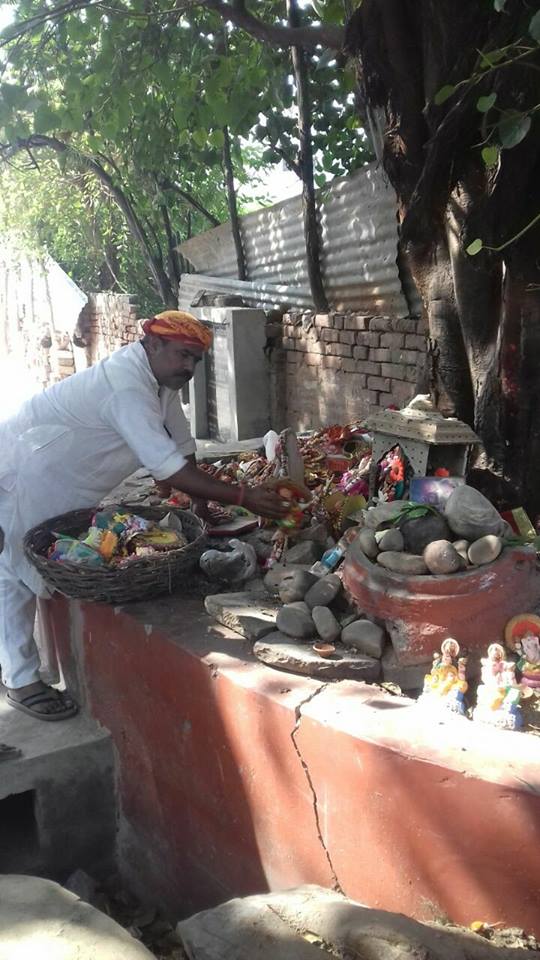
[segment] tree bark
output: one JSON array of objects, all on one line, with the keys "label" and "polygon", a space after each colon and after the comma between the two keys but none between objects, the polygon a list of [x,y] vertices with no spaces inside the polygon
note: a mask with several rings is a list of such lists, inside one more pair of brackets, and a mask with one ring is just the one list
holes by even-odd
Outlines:
[{"label": "tree bark", "polygon": [[223,128],[224,139],[223,148],[223,166],[227,193],[229,214],[236,256],[238,279],[243,280],[247,280],[247,271],[240,226],[240,222],[238,213],[236,189],[234,181],[234,172],[231,153],[231,148],[230,137],[228,127]]},{"label": "tree bark", "polygon": [[[308,79],[308,70],[304,50],[300,47],[294,46],[291,52],[296,88],[296,95],[298,114],[298,128],[300,144],[298,166],[302,181],[302,199],[304,234],[309,282],[314,305],[318,312],[328,312],[328,304],[321,275],[321,249],[318,216],[314,180],[313,148],[311,129],[311,104]],[[295,29],[299,28],[300,17],[296,0],[287,0],[287,13],[290,26]]]}]

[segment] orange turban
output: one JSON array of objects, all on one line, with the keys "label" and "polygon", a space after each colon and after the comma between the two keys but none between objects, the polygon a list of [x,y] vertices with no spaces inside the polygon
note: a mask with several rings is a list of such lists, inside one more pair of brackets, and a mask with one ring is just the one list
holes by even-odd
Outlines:
[{"label": "orange turban", "polygon": [[212,334],[209,328],[192,315],[183,311],[168,310],[156,315],[151,319],[145,320],[142,325],[145,334],[153,334],[169,339],[183,342],[188,346],[192,346],[207,351],[212,343]]}]

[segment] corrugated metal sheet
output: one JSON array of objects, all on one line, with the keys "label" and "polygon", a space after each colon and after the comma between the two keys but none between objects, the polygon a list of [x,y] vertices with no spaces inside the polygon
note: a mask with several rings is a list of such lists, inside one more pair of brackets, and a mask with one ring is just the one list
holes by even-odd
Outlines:
[{"label": "corrugated metal sheet", "polygon": [[[324,191],[318,192],[321,225],[323,278],[330,305],[333,309],[353,309],[366,312],[405,316],[410,312],[403,291],[397,264],[397,242],[396,197],[378,165],[370,164],[349,177],[336,180]],[[252,302],[281,302],[294,295],[294,305],[311,307],[304,242],[301,197],[296,197],[241,217],[241,228],[249,279],[254,285],[253,297],[249,298],[243,288],[241,293]],[[181,244],[178,250],[191,262],[198,273],[217,278],[237,278],[236,261],[230,225],[224,224]],[[279,300],[267,299],[275,294],[271,285],[278,285]]]}]

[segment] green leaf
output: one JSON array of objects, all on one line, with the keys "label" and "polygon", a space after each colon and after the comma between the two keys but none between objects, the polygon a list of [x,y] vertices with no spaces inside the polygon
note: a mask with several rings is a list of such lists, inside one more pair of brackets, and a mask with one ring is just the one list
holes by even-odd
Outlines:
[{"label": "green leaf", "polygon": [[55,111],[50,108],[47,104],[42,104],[36,111],[34,115],[34,131],[37,133],[43,134],[57,129],[59,120],[58,116]]},{"label": "green leaf", "polygon": [[504,9],[506,4],[506,0],[494,0],[494,9],[498,12],[502,12]]},{"label": "green leaf", "polygon": [[481,251],[483,247],[483,243],[481,239],[477,237],[466,249],[466,253],[470,256],[475,256]]},{"label": "green leaf", "polygon": [[529,33],[533,38],[536,42],[540,44],[540,9],[532,18],[529,24]]},{"label": "green leaf", "polygon": [[504,117],[498,124],[498,131],[502,147],[506,149],[510,149],[518,145],[525,137],[528,133],[531,126],[531,116],[520,114],[511,114]]},{"label": "green leaf", "polygon": [[497,146],[493,145],[490,145],[483,148],[481,152],[481,156],[487,168],[495,166],[498,162],[499,156],[499,150]]},{"label": "green leaf", "polygon": [[206,144],[208,140],[208,135],[206,130],[200,128],[193,130],[192,137],[195,143],[198,147],[203,148]]},{"label": "green leaf", "polygon": [[494,105],[496,101],[497,97],[497,93],[494,92],[490,94],[485,96],[481,96],[478,100],[476,105],[477,109],[480,113],[487,113]]},{"label": "green leaf", "polygon": [[210,144],[217,149],[222,149],[224,145],[224,135],[223,130],[219,129],[214,129],[210,134],[208,138]]},{"label": "green leaf", "polygon": [[442,104],[453,95],[455,89],[454,85],[448,84],[439,89],[434,98],[434,103],[438,106]]}]

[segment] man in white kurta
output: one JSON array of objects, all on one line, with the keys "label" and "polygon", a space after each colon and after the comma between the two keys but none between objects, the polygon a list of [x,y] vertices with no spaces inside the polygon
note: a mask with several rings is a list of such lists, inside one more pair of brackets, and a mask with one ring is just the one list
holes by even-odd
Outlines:
[{"label": "man in white kurta", "polygon": [[[205,348],[171,335],[171,339],[151,333],[143,341],[125,347],[99,363],[48,388],[25,403],[16,415],[0,425],[0,524],[6,541],[0,559],[0,664],[10,704],[22,708],[17,692],[29,688],[30,696],[21,700],[26,711],[45,719],[59,719],[76,711],[76,706],[66,697],[39,683],[40,662],[33,635],[37,595],[47,595],[42,579],[24,556],[22,542],[26,531],[48,518],[72,510],[97,505],[104,496],[142,464],[157,481],[172,481],[186,493],[233,503],[236,495],[227,485],[212,480],[190,463],[197,448],[182,410],[178,389],[191,375]],[[250,490],[242,500],[260,512],[278,515],[279,509],[266,493]],[[175,389],[162,385],[166,379]]]}]

